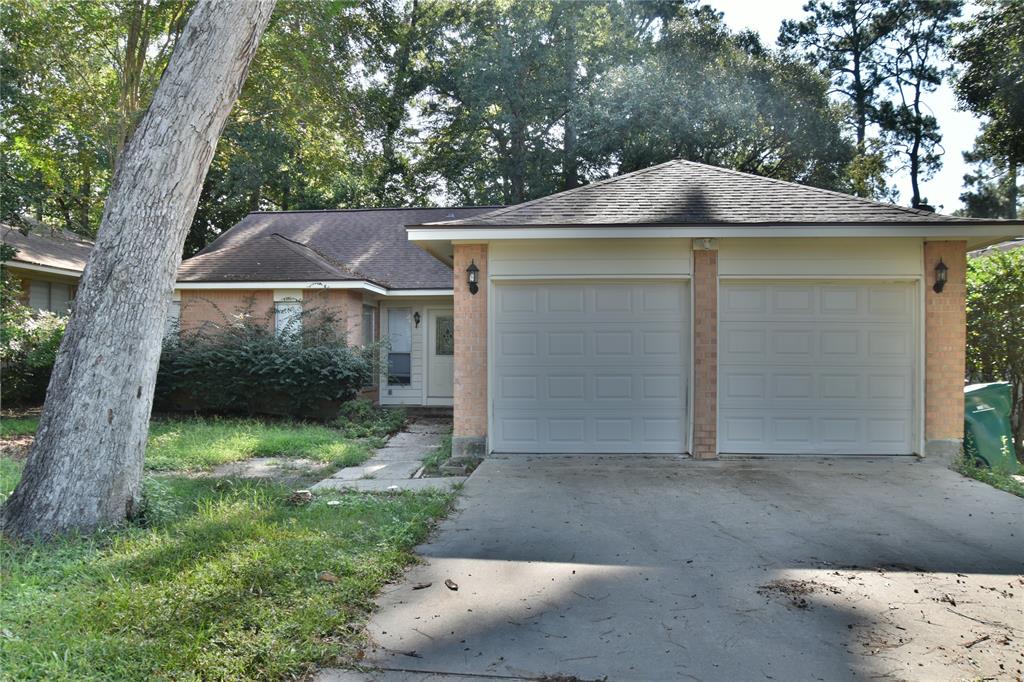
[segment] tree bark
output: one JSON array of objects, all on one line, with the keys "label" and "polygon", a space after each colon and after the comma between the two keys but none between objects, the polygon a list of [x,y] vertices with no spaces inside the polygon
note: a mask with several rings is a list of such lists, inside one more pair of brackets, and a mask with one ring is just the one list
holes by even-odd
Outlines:
[{"label": "tree bark", "polygon": [[137,511],[141,492],[142,466],[164,323],[183,246],[216,145],[243,82],[276,0],[236,2],[198,0],[144,118],[119,159],[93,251],[78,288],[75,309],[56,360],[36,438],[20,482],[2,511],[4,531],[23,538],[46,537],[71,531],[87,532],[123,521]]}]

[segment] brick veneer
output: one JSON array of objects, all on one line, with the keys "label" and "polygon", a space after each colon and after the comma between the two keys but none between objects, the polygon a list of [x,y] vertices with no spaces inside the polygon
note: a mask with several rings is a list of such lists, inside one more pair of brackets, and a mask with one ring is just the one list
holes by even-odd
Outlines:
[{"label": "brick veneer", "polygon": [[[180,324],[182,330],[194,330],[205,324],[221,326],[236,316],[247,312],[259,324],[268,328],[273,327],[273,289],[254,290],[182,290]],[[322,306],[337,315],[350,342],[357,345],[362,343],[362,305],[363,297],[361,291],[341,289],[307,289],[302,291],[304,307],[308,310]]]},{"label": "brick veneer", "polygon": [[[952,454],[951,449],[958,449],[963,436],[964,402],[963,394],[966,351],[965,277],[966,267],[966,241],[934,241],[924,243],[925,303],[924,317],[925,349],[925,428],[926,452],[949,458]],[[934,269],[940,258],[948,268],[947,282],[942,293],[933,292]]]},{"label": "brick veneer", "polygon": [[272,311],[273,307],[273,290],[181,290],[180,327],[182,331],[194,330],[206,325],[223,326],[239,315],[247,313],[259,324],[270,328],[273,323]]},{"label": "brick veneer", "polygon": [[[454,399],[453,456],[484,455],[487,431],[487,244],[456,244],[454,248],[454,338],[455,344],[454,367]],[[470,294],[466,280],[466,268],[474,261],[479,269],[479,292],[474,295]]]},{"label": "brick veneer", "polygon": [[695,250],[693,251],[694,267],[692,284],[694,288],[693,338],[694,374],[693,436],[692,454],[695,458],[706,459],[717,457],[717,331],[718,309],[718,250]]}]

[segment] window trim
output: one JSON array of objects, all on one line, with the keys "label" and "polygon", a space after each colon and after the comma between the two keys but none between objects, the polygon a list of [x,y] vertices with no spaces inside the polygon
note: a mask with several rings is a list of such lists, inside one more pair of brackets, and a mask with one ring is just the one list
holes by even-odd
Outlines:
[{"label": "window trim", "polygon": [[[386,378],[387,387],[409,388],[413,386],[412,358],[413,342],[413,325],[412,316],[413,312],[411,307],[387,307],[388,333],[389,342],[392,336],[393,328],[392,314],[396,317],[400,313],[404,313],[403,324],[407,326],[409,345],[408,350],[395,352],[390,346],[388,349],[386,360],[383,368]],[[408,380],[402,383],[392,382],[391,357],[396,355],[404,355],[408,357],[409,363]]]}]

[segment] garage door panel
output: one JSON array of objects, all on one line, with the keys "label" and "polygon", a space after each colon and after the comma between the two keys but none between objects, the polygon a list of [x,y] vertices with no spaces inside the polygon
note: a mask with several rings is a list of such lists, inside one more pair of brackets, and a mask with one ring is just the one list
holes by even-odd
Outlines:
[{"label": "garage door panel", "polygon": [[499,284],[495,286],[496,308],[500,312],[494,323],[495,344],[493,405],[494,449],[499,452],[568,452],[575,453],[684,452],[686,388],[688,373],[688,296],[686,287],[678,283],[615,283],[560,283]]},{"label": "garage door panel", "polygon": [[585,414],[578,413],[566,414],[559,412],[542,416],[531,410],[507,410],[495,418],[495,438],[513,452],[517,446],[530,453],[677,453],[684,436],[685,424],[674,411],[656,411],[646,415],[628,415],[621,410],[612,411],[597,409]]},{"label": "garage door panel", "polygon": [[755,285],[723,284],[719,355],[719,387],[720,451],[728,453],[796,453],[905,454],[913,451],[915,365],[914,288],[911,284],[875,283],[811,284],[759,283]]}]

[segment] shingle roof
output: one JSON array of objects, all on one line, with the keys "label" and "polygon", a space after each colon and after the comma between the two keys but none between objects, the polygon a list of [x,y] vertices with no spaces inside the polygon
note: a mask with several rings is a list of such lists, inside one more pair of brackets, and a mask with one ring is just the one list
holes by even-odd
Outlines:
[{"label": "shingle roof", "polygon": [[183,262],[178,274],[178,282],[253,281],[326,281],[365,280],[393,289],[452,288],[452,270],[408,240],[404,229],[407,224],[468,217],[489,211],[495,207],[455,208],[358,209],[274,212],[253,212],[193,257]]},{"label": "shingle roof", "polygon": [[836,192],[683,160],[675,160],[524,203],[465,218],[437,222],[424,227],[445,226],[507,227],[520,226],[587,226],[685,224],[715,225],[732,224],[754,225],[809,224],[888,224],[975,223],[978,219],[955,217],[868,200]]},{"label": "shingle roof", "polygon": [[17,262],[76,271],[80,273],[84,269],[94,244],[71,232],[39,226],[33,226],[28,234],[23,234],[16,228],[5,224],[0,226],[3,242],[17,249],[17,254],[10,260]]}]

